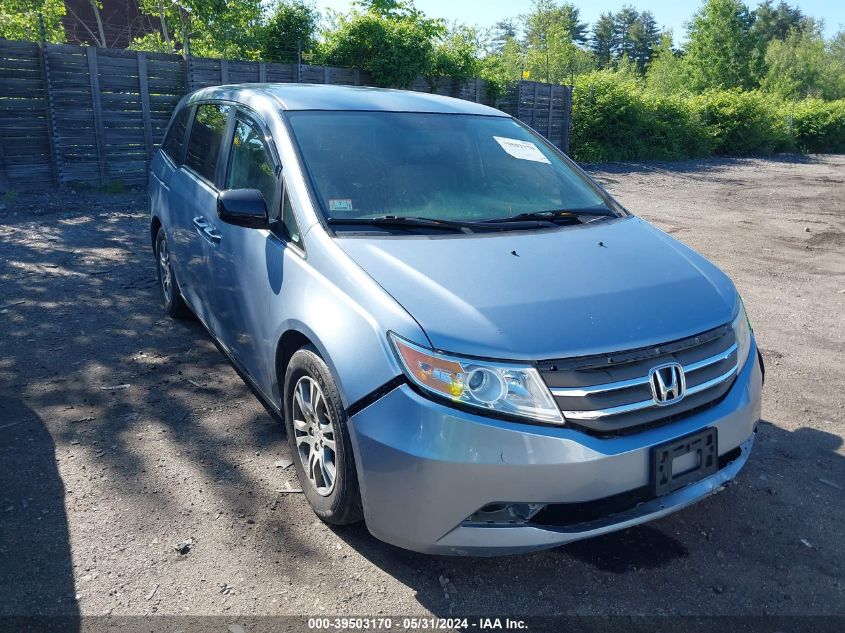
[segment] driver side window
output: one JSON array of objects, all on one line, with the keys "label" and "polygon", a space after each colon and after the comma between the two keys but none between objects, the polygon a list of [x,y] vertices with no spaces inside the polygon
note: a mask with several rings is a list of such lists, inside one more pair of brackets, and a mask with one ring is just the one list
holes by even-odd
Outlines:
[{"label": "driver side window", "polygon": [[277,217],[278,210],[273,209],[278,181],[274,164],[263,135],[256,125],[243,119],[239,116],[236,120],[226,184],[226,189],[258,189],[263,195],[271,217]]}]

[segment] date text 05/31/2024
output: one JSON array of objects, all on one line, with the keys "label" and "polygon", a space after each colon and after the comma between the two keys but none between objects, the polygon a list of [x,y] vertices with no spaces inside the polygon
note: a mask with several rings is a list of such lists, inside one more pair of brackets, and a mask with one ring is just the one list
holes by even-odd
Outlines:
[{"label": "date text 05/31/2024", "polygon": [[307,625],[310,630],[388,630],[395,628],[399,630],[476,630],[481,631],[504,630],[527,630],[528,626],[524,620],[498,617],[460,618],[414,617],[393,618],[389,617],[343,617],[339,618],[321,617],[308,619]]}]

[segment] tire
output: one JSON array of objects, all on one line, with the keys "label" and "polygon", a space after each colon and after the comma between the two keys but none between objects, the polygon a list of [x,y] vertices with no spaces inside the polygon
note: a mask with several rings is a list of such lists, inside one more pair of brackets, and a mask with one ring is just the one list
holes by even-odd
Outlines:
[{"label": "tire", "polygon": [[174,272],[164,228],[160,227],[156,236],[156,245],[155,252],[159,285],[165,310],[171,318],[182,320],[191,318],[192,314],[183,298]]},{"label": "tire", "polygon": [[[287,368],[284,383],[284,414],[289,447],[303,493],[318,517],[328,524],[341,525],[359,522],[363,515],[354,457],[348,431],[348,421],[334,380],[326,364],[310,344],[295,352]],[[316,402],[316,413],[311,409]]]}]

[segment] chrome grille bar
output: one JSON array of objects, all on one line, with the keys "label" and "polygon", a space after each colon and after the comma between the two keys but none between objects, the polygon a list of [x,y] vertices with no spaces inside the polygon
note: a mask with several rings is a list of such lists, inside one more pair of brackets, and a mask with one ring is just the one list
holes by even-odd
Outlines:
[{"label": "chrome grille bar", "polygon": [[685,374],[698,370],[699,370],[727,359],[735,352],[737,351],[737,344],[733,343],[728,349],[721,353],[688,365],[683,367]]},{"label": "chrome grille bar", "polygon": [[[648,375],[627,380],[590,386],[578,387],[556,387],[549,389],[554,397],[580,397],[635,387],[648,384],[649,380]],[[687,374],[707,367],[727,359],[738,349],[735,343],[722,352],[683,367],[684,373]],[[691,394],[691,389],[686,392]]]},{"label": "chrome grille bar", "polygon": [[696,394],[707,390],[724,382],[734,376],[737,372],[738,367],[735,364],[731,369],[723,374],[703,383],[687,388],[686,393],[687,396]]},{"label": "chrome grille bar", "polygon": [[[597,420],[613,416],[661,406],[652,399],[637,402],[619,406],[595,410],[561,411],[565,418],[573,420]],[[716,386],[728,380],[737,373],[738,368],[735,364],[731,369],[723,374],[701,384],[688,388],[686,392],[687,396],[699,393]]]}]

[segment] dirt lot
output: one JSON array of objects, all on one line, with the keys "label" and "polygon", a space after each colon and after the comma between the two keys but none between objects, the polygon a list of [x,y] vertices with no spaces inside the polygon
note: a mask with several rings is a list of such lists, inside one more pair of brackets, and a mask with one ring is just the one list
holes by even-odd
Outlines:
[{"label": "dirt lot", "polygon": [[144,194],[7,197],[0,222],[0,615],[45,613],[86,614],[667,614],[845,614],[845,449],[845,156],[606,166],[593,172],[626,206],[705,254],[730,273],[743,295],[767,362],[764,419],[754,453],[737,482],[722,494],[656,523],[543,553],[500,559],[454,559],[417,555],[377,542],[361,527],[333,530],[317,521],[301,495],[276,492],[296,474],[274,464],[287,450],[281,425],[265,411],[197,322],[171,322],[161,311],[150,250]]}]

